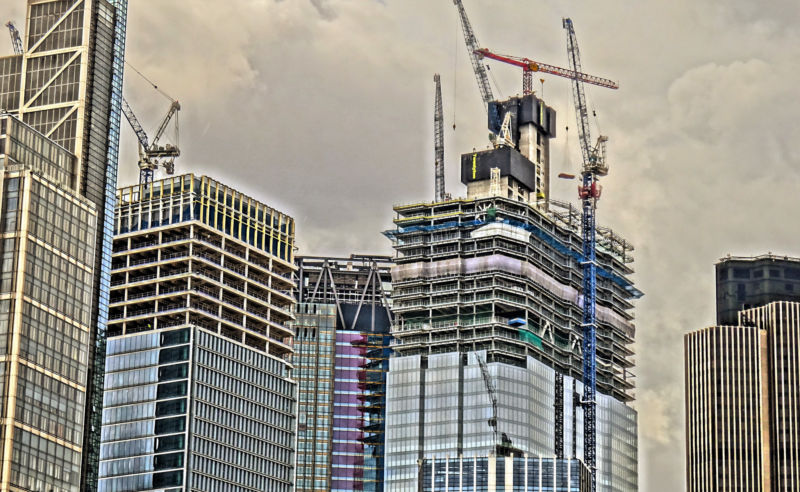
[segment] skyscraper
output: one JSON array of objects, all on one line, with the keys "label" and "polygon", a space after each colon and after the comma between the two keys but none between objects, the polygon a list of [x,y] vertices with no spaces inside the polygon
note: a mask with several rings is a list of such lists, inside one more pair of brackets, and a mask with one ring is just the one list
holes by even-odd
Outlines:
[{"label": "skyscraper", "polygon": [[385,393],[386,375],[391,348],[389,292],[391,257],[352,255],[348,258],[298,257],[296,364],[299,386],[299,408],[296,492],[325,491],[344,492],[358,490],[379,492],[386,490],[383,485]]},{"label": "skyscraper", "polygon": [[[81,400],[86,407],[79,412],[71,412],[70,419],[82,414],[86,431],[81,433],[81,441],[71,448],[72,456],[84,469],[81,490],[91,488],[96,478],[96,463],[99,440],[99,395],[97,390],[101,386],[110,263],[111,230],[116,182],[120,108],[124,58],[127,0],[28,0],[26,23],[22,40],[24,54],[0,58],[0,108],[14,115],[51,141],[63,147],[75,157],[75,168],[66,187],[93,205],[96,217],[92,237],[85,239],[91,250],[91,276],[81,280],[89,283],[90,292],[83,305],[90,313],[89,330],[84,340],[89,354],[80,360],[81,370],[78,385],[85,395]],[[1,485],[9,484],[11,457],[5,454]],[[4,435],[6,453],[13,448],[14,433],[8,432]],[[9,371],[6,384],[13,386],[17,373]],[[68,352],[65,346],[53,356],[57,359]],[[48,385],[52,375],[44,374],[43,384]],[[47,441],[58,442],[55,438],[39,436]],[[59,224],[47,224],[57,231]],[[21,405],[20,411],[25,412],[27,406]],[[39,471],[41,478],[49,474]]]},{"label": "skyscraper", "polygon": [[115,224],[110,317],[103,418],[99,491],[160,489],[204,491],[237,490],[291,491],[293,482],[297,386],[292,376],[294,253],[294,219],[208,177],[190,174],[120,189]]},{"label": "skyscraper", "polygon": [[768,392],[764,382],[769,370],[766,339],[767,332],[751,326],[716,326],[686,334],[685,341],[687,486],[690,492],[708,492],[721,490],[742,491],[769,491],[769,443],[768,428],[761,423],[768,419]]},{"label": "skyscraper", "polygon": [[[583,434],[580,400],[582,365],[582,268],[580,210],[547,197],[549,139],[555,136],[555,112],[532,95],[493,104],[504,114],[510,114],[511,140],[518,143],[461,155],[461,181],[467,185],[467,197],[432,203],[423,202],[395,207],[395,228],[387,232],[397,253],[393,279],[395,356],[390,361],[387,391],[387,418],[386,481],[391,490],[416,490],[419,463],[426,459],[486,456],[496,451],[504,433],[515,448],[530,456],[582,457]],[[633,399],[633,344],[635,332],[631,300],[641,295],[629,279],[632,246],[602,227],[598,236],[598,490],[637,490],[637,416],[630,404]]]},{"label": "skyscraper", "polygon": [[800,424],[800,371],[798,367],[800,348],[800,303],[783,300],[792,296],[795,273],[800,272],[800,259],[766,255],[752,258],[723,258],[717,266],[717,319],[730,320],[732,306],[740,305],[734,324],[716,326],[688,333],[685,338],[687,488],[689,492],[702,492],[715,490],[780,491],[796,490],[800,485],[800,442],[796,429]]},{"label": "skyscraper", "polygon": [[3,389],[0,397],[5,418],[2,427],[2,490],[79,490],[88,365],[90,350],[92,280],[96,273],[92,244],[98,225],[98,209],[74,188],[78,160],[75,155],[11,115],[0,116],[0,187],[2,250],[2,271],[0,275],[0,344],[8,358],[2,365]]}]

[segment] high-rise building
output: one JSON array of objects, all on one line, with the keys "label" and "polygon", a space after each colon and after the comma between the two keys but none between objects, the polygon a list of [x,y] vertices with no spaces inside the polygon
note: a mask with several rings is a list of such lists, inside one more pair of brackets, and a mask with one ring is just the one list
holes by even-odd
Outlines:
[{"label": "high-rise building", "polygon": [[297,384],[292,376],[294,241],[294,219],[212,179],[190,174],[119,189],[115,223],[101,452],[99,490],[105,492],[128,490],[208,491],[233,490],[293,491]]},{"label": "high-rise building", "polygon": [[329,491],[341,492],[358,490],[380,492],[387,489],[383,487],[385,392],[386,375],[390,350],[390,257],[354,255],[348,258],[298,257],[297,311],[295,348],[296,352],[296,371],[299,384],[299,403],[296,482],[296,492]]},{"label": "high-rise building", "polygon": [[87,397],[87,362],[90,356],[89,334],[93,331],[91,308],[93,278],[96,274],[93,241],[98,225],[98,209],[74,187],[78,159],[73,154],[13,116],[4,115],[0,117],[0,218],[2,269],[0,277],[0,342],[7,357],[2,365],[3,390],[0,395],[4,415],[0,453],[4,457],[0,490],[79,490],[81,454],[83,450],[85,404]]},{"label": "high-rise building", "polygon": [[487,456],[457,457],[437,457],[423,460],[421,464],[420,491],[425,492],[475,491],[499,492],[514,491],[539,492],[590,492],[591,470],[579,460],[537,456],[499,456],[491,454]]},{"label": "high-rise building", "polygon": [[[72,483],[72,471],[68,481],[59,486],[66,490],[91,490],[96,479],[99,438],[99,389],[102,384],[102,374],[110,263],[111,231],[116,183],[121,95],[124,59],[127,0],[27,0],[26,23],[21,38],[23,53],[0,58],[0,109],[12,114],[35,130],[49,142],[50,160],[58,153],[52,144],[58,144],[74,156],[74,169],[70,170],[69,182],[59,183],[63,190],[87,200],[94,208],[92,236],[82,239],[90,250],[89,278],[57,286],[61,297],[73,296],[75,289],[85,290],[83,282],[88,282],[88,297],[81,301],[81,308],[90,310],[89,330],[81,337],[87,353],[78,358],[72,351],[71,343],[57,346],[53,354],[54,365],[70,365],[72,358],[78,359],[80,381],[73,381],[75,389],[85,395],[69,402],[72,407],[78,400],[86,407],[79,411],[63,410],[69,420],[82,416],[86,430],[79,433],[81,441],[69,445],[69,459],[83,468],[80,486]],[[28,468],[25,478],[46,484],[55,471],[20,465],[25,456],[37,456],[36,452],[16,452],[18,438],[41,449],[65,446],[52,432],[37,434],[36,443],[19,434],[20,425],[12,420],[6,420],[3,436],[3,466],[0,478],[0,488],[10,487],[14,467]],[[26,376],[44,389],[67,383],[58,379],[57,374],[39,370]],[[5,401],[6,416],[41,412],[36,404]],[[15,369],[15,361],[5,374],[4,387],[15,387],[21,373]],[[53,214],[42,218],[54,234],[64,226],[58,222],[60,214]],[[32,258],[28,271],[50,266]],[[22,312],[23,323],[34,314]],[[73,395],[64,394],[57,398],[68,399]],[[45,146],[33,149],[41,153]],[[44,463],[50,459],[41,454]]]},{"label": "high-rise building", "polygon": [[733,324],[710,327],[685,334],[687,488],[689,492],[708,492],[716,490],[779,491],[797,490],[800,485],[800,440],[796,430],[800,425],[800,371],[798,364],[800,349],[800,303],[784,300],[792,297],[793,280],[800,270],[800,259],[767,255],[751,258],[724,258],[717,266],[717,319],[731,320],[730,309],[740,306]]},{"label": "high-rise building", "polygon": [[800,259],[767,254],[754,257],[724,257],[716,265],[716,290],[717,326],[737,325],[739,311],[765,305],[780,300],[800,302]]},{"label": "high-rise building", "polygon": [[[582,253],[580,209],[547,198],[548,141],[555,133],[555,112],[532,94],[494,105],[511,114],[512,140],[518,144],[461,155],[461,181],[467,185],[467,198],[395,206],[395,228],[385,233],[393,240],[397,265],[392,269],[395,353],[390,362],[387,390],[387,415],[386,482],[390,490],[417,490],[418,462],[438,456],[462,457],[489,456],[499,443],[498,435],[506,434],[516,449],[531,455],[581,458],[583,454],[583,412],[580,406],[582,367]],[[598,428],[598,490],[633,491],[637,489],[637,415],[629,403],[633,401],[633,344],[635,332],[631,300],[641,295],[629,279],[632,246],[603,227],[598,230],[597,350]],[[480,364],[484,362],[490,383],[485,382]],[[498,408],[494,414],[491,393],[495,396]]]}]

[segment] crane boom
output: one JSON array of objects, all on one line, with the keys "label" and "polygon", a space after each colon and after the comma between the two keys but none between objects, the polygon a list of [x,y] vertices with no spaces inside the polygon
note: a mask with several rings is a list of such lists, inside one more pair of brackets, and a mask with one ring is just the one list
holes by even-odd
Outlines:
[{"label": "crane boom", "polygon": [[494,100],[494,96],[491,89],[486,68],[482,63],[480,58],[476,53],[480,46],[475,35],[465,9],[461,0],[453,0],[458,10],[468,52],[481,96],[485,108],[488,112],[488,103]]},{"label": "crane boom", "polygon": [[435,202],[441,202],[445,197],[444,153],[443,108],[440,75],[434,74],[435,90],[434,130],[435,142]]},{"label": "crane boom", "polygon": [[134,131],[141,146],[146,149],[149,147],[148,140],[146,133],[138,120],[138,119],[125,98],[122,99],[122,111]]},{"label": "crane boom", "polygon": [[157,130],[153,140],[153,145],[156,145],[159,140],[163,134],[169,122],[174,116],[176,119],[176,125],[177,123],[177,118],[176,113],[181,109],[180,104],[177,100],[173,100],[167,113]]},{"label": "crane boom", "polygon": [[10,35],[13,48],[16,55],[20,55],[24,53],[24,49],[20,34],[18,30],[12,21],[7,21],[6,26],[9,30]]},{"label": "crane boom", "polygon": [[[585,167],[589,165],[591,152],[589,121],[588,120],[588,111],[583,84],[581,79],[573,75],[573,95],[579,134],[579,139]],[[565,18],[562,24],[567,31],[567,38],[569,65],[572,71],[576,73],[582,73],[579,50],[573,24],[570,18]]]},{"label": "crane boom", "polygon": [[[618,89],[619,85],[615,81],[564,68],[535,61],[528,58],[497,54],[486,48],[482,48],[475,52],[480,56],[516,66],[522,68],[524,75],[528,76],[533,72],[540,72],[567,78],[572,79],[577,79],[582,82],[612,89]],[[525,89],[524,92],[528,94],[530,89]],[[524,83],[524,87],[528,85]]]}]

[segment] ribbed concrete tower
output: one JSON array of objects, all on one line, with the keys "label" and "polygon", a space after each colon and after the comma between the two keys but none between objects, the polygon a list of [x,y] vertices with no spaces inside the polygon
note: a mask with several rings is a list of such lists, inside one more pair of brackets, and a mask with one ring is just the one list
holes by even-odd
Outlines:
[{"label": "ribbed concrete tower", "polygon": [[730,319],[729,308],[734,303],[759,306],[738,311],[736,324],[731,326],[715,326],[689,333],[685,337],[687,488],[688,492],[708,492],[720,490],[773,491],[799,490],[800,484],[800,337],[800,303],[780,300],[793,295],[792,280],[800,272],[798,259],[766,255],[753,258],[723,258],[717,266],[717,312],[724,319]]}]

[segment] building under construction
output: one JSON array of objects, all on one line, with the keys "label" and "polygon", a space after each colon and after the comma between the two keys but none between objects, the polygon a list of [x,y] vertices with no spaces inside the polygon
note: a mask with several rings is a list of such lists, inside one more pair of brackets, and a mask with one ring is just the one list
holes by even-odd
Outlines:
[{"label": "building under construction", "polygon": [[[416,490],[419,461],[435,457],[483,456],[505,448],[524,454],[583,458],[582,363],[583,263],[580,209],[548,199],[549,140],[555,136],[555,112],[533,94],[490,105],[490,128],[498,122],[492,113],[505,115],[500,134],[508,133],[513,144],[461,155],[461,180],[467,187],[467,197],[396,206],[395,227],[387,232],[397,253],[393,276],[395,353],[390,366],[387,394],[386,487],[392,490]],[[633,356],[634,327],[631,300],[641,295],[631,282],[632,245],[606,228],[598,228],[597,265],[597,490],[637,491],[637,414],[628,404],[634,399]]]},{"label": "building under construction", "polygon": [[391,256],[352,255],[344,258],[302,256],[297,258],[298,270],[295,349],[296,353],[295,373],[299,382],[298,407],[297,461],[295,492],[335,492],[358,491],[383,492],[385,386],[390,350],[391,313],[389,296]]}]

